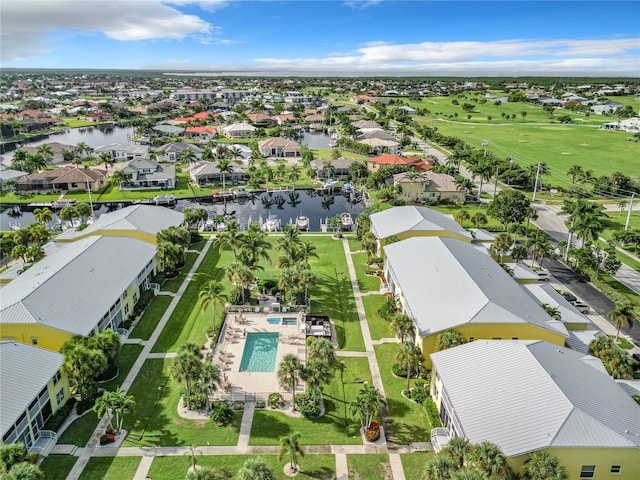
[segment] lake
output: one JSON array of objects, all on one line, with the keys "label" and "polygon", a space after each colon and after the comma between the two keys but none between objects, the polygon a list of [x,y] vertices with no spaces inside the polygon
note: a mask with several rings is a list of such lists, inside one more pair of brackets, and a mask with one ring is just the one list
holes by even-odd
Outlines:
[{"label": "lake", "polygon": [[[354,201],[338,192],[332,195],[321,195],[312,190],[301,189],[289,192],[263,193],[250,198],[214,203],[210,201],[178,200],[175,209],[179,211],[186,207],[196,208],[201,206],[209,212],[209,219],[219,214],[226,215],[235,219],[245,228],[249,222],[258,222],[260,218],[265,219],[270,214],[278,215],[283,225],[290,222],[295,222],[296,216],[303,215],[310,219],[310,231],[320,232],[320,221],[345,212],[351,213],[354,221],[358,214],[364,212],[364,205],[358,201]],[[24,227],[35,221],[30,207],[8,209],[0,213],[0,230],[5,231],[11,230],[12,226]],[[120,203],[107,204],[94,204],[95,217],[115,208],[120,208],[124,205]],[[53,225],[59,220],[54,216]]]},{"label": "lake", "polygon": [[93,148],[95,148],[112,143],[129,143],[129,139],[133,134],[133,127],[121,127],[110,125],[99,125],[101,126],[77,128],[70,129],[65,132],[51,135],[48,138],[29,143],[28,146],[38,146],[42,144],[56,142],[69,145],[76,145],[81,142],[84,142]]},{"label": "lake", "polygon": [[301,139],[300,143],[304,145],[310,149],[325,149],[332,148],[330,135],[323,132],[310,132],[304,131]]}]

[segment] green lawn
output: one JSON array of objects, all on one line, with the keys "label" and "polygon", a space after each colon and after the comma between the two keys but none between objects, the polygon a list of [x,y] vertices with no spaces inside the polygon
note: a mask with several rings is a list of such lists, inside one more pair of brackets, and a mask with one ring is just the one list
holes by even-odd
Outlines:
[{"label": "green lawn", "polygon": [[166,280],[161,286],[161,290],[176,293],[184,281],[187,275],[193,266],[197,259],[199,254],[195,252],[187,252],[185,256],[185,264],[178,275],[174,278]]},{"label": "green lawn", "polygon": [[123,344],[116,359],[116,363],[119,369],[118,376],[114,379],[99,386],[107,390],[114,390],[119,386],[120,386],[130,371],[133,365],[144,348],[142,345],[130,344]]},{"label": "green lawn", "polygon": [[[606,230],[600,235],[607,239],[612,239],[615,232],[622,232],[624,231],[627,218],[628,205],[623,213],[619,210],[615,211],[608,211],[605,220]],[[629,225],[629,229],[640,229],[640,207],[636,204],[631,214]]]},{"label": "green lawn", "polygon": [[413,453],[400,455],[406,480],[421,480],[423,470],[425,463],[435,454],[432,452],[417,452]]},{"label": "green lawn", "polygon": [[394,362],[394,353],[399,348],[397,344],[374,345],[374,347],[386,395],[388,406],[392,419],[394,432],[400,444],[407,444],[413,442],[421,442],[430,441],[430,435],[431,427],[427,416],[423,408],[402,396],[401,391],[406,388],[406,379],[396,378],[391,372],[391,367]]},{"label": "green lawn", "polygon": [[[337,357],[345,365],[343,375],[344,383],[344,397],[339,370],[337,371],[331,383],[325,387],[323,395],[326,413],[322,418],[312,420],[300,418],[294,418],[278,411],[268,410],[257,410],[254,416],[250,440],[250,445],[277,445],[280,437],[284,436],[290,431],[300,431],[303,435],[302,444],[316,445],[329,444],[362,444],[361,438],[358,432],[359,420],[352,417],[349,404],[353,401],[365,381],[371,384],[372,380],[367,358],[361,357]],[[342,399],[346,398],[348,430],[345,425],[345,404]]]},{"label": "green lawn", "polygon": [[124,428],[129,432],[125,442],[125,446],[177,446],[204,445],[208,443],[212,445],[237,445],[242,412],[237,412],[231,425],[223,427],[217,427],[209,420],[200,421],[183,419],[176,412],[182,386],[168,376],[173,359],[151,359],[146,361],[128,393],[135,397],[136,403],[134,414],[125,418]]},{"label": "green lawn", "polygon": [[71,444],[80,447],[84,447],[87,443],[98,424],[99,419],[94,411],[90,411],[81,417],[75,420],[63,433],[59,438],[57,444]]},{"label": "green lawn", "polygon": [[359,288],[362,293],[373,291],[377,292],[380,290],[381,282],[380,277],[373,275],[367,275],[366,272],[368,271],[367,264],[367,255],[363,252],[361,253],[352,254],[353,261]]},{"label": "green lawn", "polygon": [[169,306],[174,297],[166,295],[156,295],[133,330],[130,334],[130,338],[139,338],[147,341],[150,338],[162,316]]},{"label": "green lawn", "polygon": [[[203,312],[200,306],[198,297],[200,291],[205,283],[214,277],[219,279],[223,278],[223,271],[219,268],[222,264],[217,249],[210,248],[197,271],[186,289],[153,348],[152,352],[170,352],[177,351],[180,346],[186,342],[193,342],[197,344],[204,343],[207,329],[211,321],[211,308]],[[222,315],[222,308],[217,309]]]},{"label": "green lawn", "polygon": [[78,459],[78,457],[66,455],[49,455],[43,462],[40,467],[44,474],[46,480],[66,480],[66,478]]},{"label": "green lawn", "polygon": [[[301,471],[295,478],[302,480],[332,480],[335,476],[335,456],[330,454],[308,454],[299,460]],[[155,456],[147,477],[152,480],[172,480],[184,478],[192,460],[187,456]],[[256,455],[230,455],[208,456],[196,454],[197,464],[207,469],[215,468],[219,472],[228,472],[229,478],[233,477],[242,466],[246,460]],[[286,476],[283,471],[286,460],[278,462],[276,455],[259,455],[269,464],[273,471],[276,480],[288,480],[292,477]],[[304,441],[304,437],[300,440]]]},{"label": "green lawn", "polygon": [[78,480],[122,480],[133,479],[136,471],[142,457],[91,457]]},{"label": "green lawn", "polygon": [[385,480],[389,478],[393,478],[391,474],[391,470],[388,454],[351,454],[347,456],[347,462],[349,475],[349,479],[358,480]]},{"label": "green lawn", "polygon": [[386,296],[382,295],[369,295],[362,297],[362,299],[372,339],[377,340],[383,338],[391,338],[394,336],[390,327],[390,322],[384,319],[378,315],[377,311],[386,302]]},{"label": "green lawn", "polygon": [[[484,205],[467,204],[463,206],[453,205],[438,205],[431,207],[435,210],[448,215],[454,215],[461,209],[465,209],[471,218],[475,213],[480,212],[485,214],[489,222],[484,226],[482,228],[492,231],[502,231],[503,227],[502,223],[492,217],[488,216],[486,212],[486,206]],[[464,228],[472,228],[473,224],[469,220],[464,223]],[[483,186],[483,191],[485,191],[485,186]]]}]

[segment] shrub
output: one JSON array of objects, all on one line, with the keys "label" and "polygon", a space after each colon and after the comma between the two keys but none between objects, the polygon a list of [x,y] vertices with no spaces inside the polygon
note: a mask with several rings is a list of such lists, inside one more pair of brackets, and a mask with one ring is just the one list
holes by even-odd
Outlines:
[{"label": "shrub", "polygon": [[190,404],[191,410],[200,410],[205,408],[207,404],[207,399],[205,393],[191,393],[190,398]]},{"label": "shrub", "polygon": [[201,234],[197,231],[189,231],[190,237],[190,245],[192,245],[199,242],[203,240],[203,238]]},{"label": "shrub", "polygon": [[423,402],[423,406],[426,412],[432,427],[433,428],[437,428],[442,426],[435,404],[431,397],[427,397]]},{"label": "shrub", "polygon": [[300,413],[306,418],[316,418],[320,416],[321,411],[320,407],[314,404],[304,404],[306,405],[301,405],[299,408]]},{"label": "shrub", "polygon": [[100,445],[104,445],[115,442],[115,438],[113,434],[102,434],[99,439]]},{"label": "shrub", "polygon": [[135,317],[142,314],[154,297],[154,291],[149,289],[142,292],[138,301],[135,305],[133,311],[133,316]]},{"label": "shrub", "polygon": [[244,410],[244,406],[245,406],[244,402],[240,401],[234,401],[233,404],[233,410],[235,411],[239,411]]},{"label": "shrub", "polygon": [[256,408],[260,409],[264,409],[266,405],[264,401],[257,401],[256,404]]},{"label": "shrub", "polygon": [[388,296],[384,304],[379,308],[377,312],[379,316],[389,321],[393,315],[398,312],[398,308],[394,296]]},{"label": "shrub", "polygon": [[280,408],[284,407],[285,403],[283,398],[281,394],[280,393],[274,392],[269,395],[268,399],[268,403],[269,407],[274,408]]},{"label": "shrub", "polygon": [[409,398],[416,402],[417,403],[421,404],[425,401],[428,396],[427,392],[421,387],[415,387],[409,391]]},{"label": "shrub", "polygon": [[231,422],[233,418],[233,411],[226,401],[215,401],[212,405],[212,409],[210,417],[217,425],[225,425]]},{"label": "shrub", "polygon": [[277,281],[269,279],[264,279],[266,280],[260,280],[258,283],[259,290],[262,292],[270,292],[277,287],[278,283]]},{"label": "shrub", "polygon": [[49,419],[46,423],[44,429],[46,430],[57,431],[62,425],[69,415],[75,403],[75,399],[70,399],[66,404],[55,412]]},{"label": "shrub", "polygon": [[367,428],[365,432],[365,436],[366,440],[370,442],[374,442],[378,440],[380,438],[381,434],[380,427],[378,423],[376,422],[371,422]]},{"label": "shrub", "polygon": [[126,330],[129,330],[131,327],[133,322],[132,318],[128,318],[122,322],[121,327],[122,328]]},{"label": "shrub", "polygon": [[242,287],[235,287],[231,292],[229,296],[229,303],[232,305],[241,305],[243,302],[243,294]]}]

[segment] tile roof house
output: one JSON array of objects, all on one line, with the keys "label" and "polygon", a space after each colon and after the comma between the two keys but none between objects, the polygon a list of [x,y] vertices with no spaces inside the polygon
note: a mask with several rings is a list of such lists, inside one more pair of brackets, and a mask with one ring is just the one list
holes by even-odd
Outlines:
[{"label": "tile roof house", "polygon": [[431,391],[444,426],[432,432],[432,442],[437,453],[454,436],[464,437],[474,444],[486,441],[496,444],[508,458],[515,471],[520,472],[530,453],[544,449],[558,458],[571,478],[607,478],[636,479],[640,468],[640,407],[607,372],[599,359],[543,341],[477,340],[466,344],[431,354],[433,369]]},{"label": "tile roof house", "polygon": [[464,192],[458,189],[454,178],[450,175],[428,171],[421,174],[411,173],[405,172],[397,174],[388,180],[389,184],[400,185],[402,191],[398,197],[409,202],[437,202],[442,200],[446,200],[454,202],[462,202],[464,199]]},{"label": "tile roof house", "polygon": [[54,192],[67,191],[85,191],[90,190],[95,193],[108,182],[107,171],[97,168],[92,169],[76,166],[68,165],[59,167],[54,170],[46,170],[21,177],[16,182],[16,190],[23,192],[27,192],[34,191],[39,192],[50,191]]},{"label": "tile roof house", "polygon": [[191,150],[194,152],[196,160],[202,160],[203,149],[198,146],[191,143],[183,142],[171,142],[161,146],[156,149],[156,159],[162,162],[170,162],[172,163],[180,161],[182,155],[185,150]]},{"label": "tile roof house", "polygon": [[231,163],[232,172],[223,174],[216,163],[212,162],[200,162],[190,169],[190,176],[192,180],[200,186],[211,185],[218,183],[236,183],[246,178],[247,176],[246,172],[237,164]]},{"label": "tile roof house", "polygon": [[[331,159],[329,160],[334,169],[333,177],[341,177],[350,175],[349,168],[354,163],[364,163],[363,161],[355,158],[349,158],[341,156],[335,159]],[[310,162],[318,177],[327,178],[327,172],[325,172],[325,163],[327,159],[317,158]]]},{"label": "tile roof house", "polygon": [[[52,142],[45,144],[50,148],[53,155],[51,163],[55,165],[60,164],[65,162],[65,152],[69,152],[74,153],[76,148],[72,145],[63,144],[58,142]],[[39,147],[31,146],[25,145],[27,146],[23,146],[18,150],[22,150],[31,155],[35,155],[37,152]]]},{"label": "tile roof house", "polygon": [[393,166],[397,165],[409,167],[421,162],[420,157],[416,156],[407,157],[390,153],[386,153],[375,157],[367,159],[367,167],[370,172],[374,172],[385,166]]},{"label": "tile roof house", "polygon": [[123,166],[122,170],[128,177],[128,181],[120,187],[127,190],[144,189],[171,189],[175,187],[177,183],[176,168],[174,165],[163,165],[154,160],[141,158],[129,161]]},{"label": "tile roof house", "polygon": [[256,129],[254,126],[247,123],[233,123],[235,124],[225,126],[220,129],[221,133],[228,138],[248,138],[252,137],[255,133]]},{"label": "tile roof house", "polygon": [[299,143],[295,141],[280,137],[275,137],[259,142],[258,145],[261,154],[267,157],[299,157],[301,154],[301,147]]}]

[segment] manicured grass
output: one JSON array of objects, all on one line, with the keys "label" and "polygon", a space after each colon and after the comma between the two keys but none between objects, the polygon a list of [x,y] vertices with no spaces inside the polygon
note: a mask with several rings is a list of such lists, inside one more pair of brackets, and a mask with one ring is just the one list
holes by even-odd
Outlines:
[{"label": "manicured grass", "polygon": [[[111,184],[101,192],[96,201],[117,201],[139,199],[150,199],[158,195],[171,194],[177,197],[185,197],[203,195],[209,195],[212,189],[206,189],[203,191],[199,188],[195,188],[190,185],[190,178],[188,173],[182,172],[177,173],[178,182],[175,188],[169,191],[165,191],[160,189],[154,190],[130,191],[120,191],[118,187]],[[87,199],[88,202],[88,194]]]},{"label": "manicured grass", "polygon": [[57,444],[71,444],[80,447],[84,447],[87,443],[98,424],[99,420],[96,413],[90,411],[81,417],[75,420],[63,433],[59,438]]},{"label": "manicured grass", "polygon": [[184,281],[187,275],[193,266],[199,255],[198,253],[194,252],[187,252],[185,256],[185,264],[182,268],[179,274],[174,278],[166,280],[161,287],[161,290],[176,293]]},{"label": "manicured grass", "polygon": [[380,277],[373,275],[367,275],[368,268],[367,265],[367,256],[363,251],[362,253],[352,254],[352,258],[354,263],[354,267],[356,271],[356,275],[361,293],[369,292],[372,291],[379,292],[381,284]]},{"label": "manicured grass", "polygon": [[[406,387],[406,379],[396,378],[391,372],[391,367],[394,362],[394,355],[399,346],[395,344],[374,345],[375,351],[385,391],[388,406],[392,419],[394,432],[400,444],[407,444],[413,442],[419,442],[430,441],[431,426],[424,410],[421,406],[403,397],[401,393]],[[411,384],[415,381],[411,380]]]},{"label": "manicured grass", "polygon": [[[290,431],[300,431],[303,435],[302,444],[316,445],[329,444],[362,444],[361,437],[358,431],[359,425],[359,420],[351,415],[350,405],[365,382],[371,384],[372,380],[367,359],[363,357],[337,357],[345,365],[343,373],[344,385],[344,397],[341,382],[340,371],[336,371],[334,377],[329,385],[325,387],[323,395],[326,414],[320,419],[293,418],[279,411],[265,410],[257,410],[254,415],[250,441],[250,445],[278,445],[279,439]],[[342,399],[346,398],[348,431],[345,424],[345,404]]]},{"label": "manicured grass", "polygon": [[362,299],[372,339],[377,340],[383,338],[393,338],[394,336],[390,327],[390,322],[379,316],[377,312],[380,307],[385,304],[386,298],[384,295],[368,295],[361,298]]},{"label": "manicured grass", "polygon": [[204,247],[208,238],[209,237],[206,237],[202,239],[204,240],[198,241],[200,242],[192,243],[188,248],[188,250],[192,250],[201,251]]},{"label": "manicured grass", "polygon": [[151,336],[162,316],[169,306],[174,297],[166,295],[156,295],[133,330],[130,334],[130,338],[139,338],[147,341]]},{"label": "manicured grass", "polygon": [[[301,471],[296,478],[303,480],[330,480],[335,478],[335,456],[328,454],[307,454],[299,460]],[[192,460],[187,456],[155,456],[147,477],[154,480],[172,480],[184,478]],[[234,476],[247,459],[255,457],[255,455],[230,455],[208,456],[196,454],[196,463],[206,469],[214,468],[219,472],[228,472],[230,479]],[[276,480],[288,480],[292,477],[286,476],[283,471],[286,460],[278,462],[276,455],[267,455],[260,455],[269,465],[273,471]]]},{"label": "manicured grass", "polygon": [[[153,348],[152,352],[170,352],[177,351],[180,346],[186,342],[193,342],[197,344],[204,343],[206,331],[211,321],[211,308],[203,312],[199,302],[199,293],[205,283],[212,278],[222,279],[224,274],[221,268],[220,256],[216,248],[210,248],[202,261],[198,270],[194,275]],[[222,308],[217,309],[222,315]]]},{"label": "manicured grass", "polygon": [[392,477],[388,454],[351,454],[347,456],[347,462],[349,475],[349,479],[358,480],[385,480]]},{"label": "manicured grass", "polygon": [[66,478],[78,459],[78,457],[66,455],[49,455],[43,462],[40,467],[44,474],[46,480],[66,480]]},{"label": "manicured grass", "polygon": [[118,376],[114,379],[99,386],[107,390],[114,390],[119,386],[120,386],[130,371],[133,365],[144,348],[142,345],[130,344],[123,344],[116,359],[116,363],[119,369]]},{"label": "manicured grass", "polygon": [[142,457],[91,457],[78,480],[122,480],[133,479],[136,471]]},{"label": "manicured grass", "polygon": [[434,452],[414,452],[416,453],[404,454],[400,456],[406,480],[421,480],[423,469],[424,471],[424,466],[427,461],[434,456]]},{"label": "manicured grass", "polygon": [[[623,232],[626,223],[628,211],[628,205],[624,212],[616,211],[607,211],[607,216],[604,220],[607,229],[602,233],[602,237],[609,239],[613,238],[613,234],[617,232]],[[640,229],[640,209],[636,203],[630,217],[629,228],[631,230],[636,229]]]},{"label": "manicured grass", "polygon": [[[629,350],[633,348],[633,344],[629,342],[625,337],[619,336],[618,340],[616,343],[620,348],[625,350]],[[609,335],[610,338],[615,339],[616,335]]]},{"label": "manicured grass", "polygon": [[229,426],[217,427],[211,420],[186,420],[177,415],[177,406],[183,385],[179,384],[169,377],[172,359],[150,359],[145,362],[128,393],[135,397],[136,403],[134,413],[126,417],[124,427],[129,433],[125,442],[125,446],[156,446],[214,445],[237,445],[242,412],[235,413],[233,421]]}]

